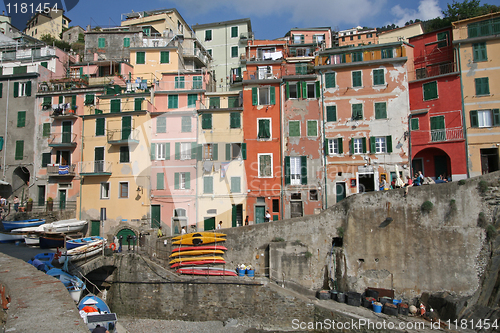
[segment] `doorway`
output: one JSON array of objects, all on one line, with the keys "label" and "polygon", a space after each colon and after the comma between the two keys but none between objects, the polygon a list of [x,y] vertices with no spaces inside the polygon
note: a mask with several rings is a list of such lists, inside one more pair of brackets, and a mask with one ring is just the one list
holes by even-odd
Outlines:
[{"label": "doorway", "polygon": [[151,205],[151,228],[156,229],[154,228],[159,228],[161,224],[160,216],[161,214],[160,210],[161,206],[159,205]]},{"label": "doorway", "polygon": [[373,173],[366,173],[362,174],[358,174],[359,193],[375,191],[375,178]]},{"label": "doorway", "polygon": [[481,159],[481,164],[482,174],[490,173],[499,170],[499,159],[498,148],[489,148],[487,149],[480,149]]},{"label": "doorway", "polygon": [[94,172],[97,173],[103,172],[104,168],[104,147],[95,147],[94,150],[95,150],[94,165]]},{"label": "doorway", "polygon": [[60,188],[59,193],[59,209],[61,210],[65,210],[66,208],[66,197],[67,191],[65,190],[61,190]]},{"label": "doorway", "polygon": [[209,217],[204,219],[204,230],[207,231],[211,230],[215,230],[215,217]]},{"label": "doorway", "polygon": [[300,217],[304,216],[303,215],[303,206],[302,201],[291,201],[290,204],[291,218]]},{"label": "doorway", "polygon": [[[424,171],[423,158],[414,158],[412,162],[412,173],[414,174],[419,172],[417,171],[420,171],[425,175]],[[412,176],[413,178],[413,175]]]},{"label": "doorway", "polygon": [[336,183],[336,202],[339,202],[345,198],[346,198],[346,186],[344,182],[340,182]]},{"label": "doorway", "polygon": [[264,223],[265,213],[265,206],[255,206],[255,224],[257,224]]},{"label": "doorway", "polygon": [[445,176],[446,174],[446,178],[449,175],[448,170],[447,159],[448,161],[447,156],[443,155],[436,155],[438,156],[434,156],[434,160],[435,174],[436,179],[441,175]]},{"label": "doorway", "polygon": [[38,206],[43,207],[45,206],[45,185],[39,185],[38,188]]},{"label": "doorway", "polygon": [[239,205],[232,205],[232,227],[242,226],[243,218],[243,205],[241,204],[237,204]]}]

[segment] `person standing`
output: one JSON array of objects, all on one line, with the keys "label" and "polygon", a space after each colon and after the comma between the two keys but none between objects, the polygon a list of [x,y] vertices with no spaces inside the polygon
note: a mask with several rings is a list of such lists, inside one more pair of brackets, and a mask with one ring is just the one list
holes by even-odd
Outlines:
[{"label": "person standing", "polygon": [[14,206],[15,213],[16,212],[18,212],[18,208],[19,208],[20,201],[18,197],[19,196],[14,196],[13,202]]},{"label": "person standing", "polygon": [[265,222],[270,222],[271,218],[271,213],[270,215],[269,210],[266,210],[265,217]]},{"label": "person standing", "polygon": [[158,238],[163,237],[162,228],[162,226],[159,226],[159,228],[157,232],[157,234]]},{"label": "person standing", "polygon": [[186,234],[186,228],[184,225],[181,230],[181,234]]},{"label": "person standing", "polygon": [[249,216],[247,215],[245,219],[245,225],[244,223],[245,227],[247,225],[249,225]]},{"label": "person standing", "polygon": [[221,220],[217,226],[218,231],[220,229],[222,229],[222,223],[223,223]]}]

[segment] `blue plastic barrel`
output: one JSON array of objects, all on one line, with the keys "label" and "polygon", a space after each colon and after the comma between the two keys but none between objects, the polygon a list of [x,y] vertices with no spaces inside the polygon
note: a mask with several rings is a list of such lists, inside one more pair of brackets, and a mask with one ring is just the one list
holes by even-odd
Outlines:
[{"label": "blue plastic barrel", "polygon": [[393,299],[393,304],[397,305],[401,303],[403,301],[399,299]]},{"label": "blue plastic barrel", "polygon": [[242,277],[246,275],[245,274],[246,271],[247,270],[243,269],[238,268],[237,271],[238,272],[238,276]]},{"label": "blue plastic barrel", "polygon": [[374,303],[372,304],[373,310],[376,313],[381,313],[382,309],[382,305],[381,305]]},{"label": "blue plastic barrel", "polygon": [[254,277],[254,270],[252,269],[247,269],[246,272],[247,276],[250,277]]}]

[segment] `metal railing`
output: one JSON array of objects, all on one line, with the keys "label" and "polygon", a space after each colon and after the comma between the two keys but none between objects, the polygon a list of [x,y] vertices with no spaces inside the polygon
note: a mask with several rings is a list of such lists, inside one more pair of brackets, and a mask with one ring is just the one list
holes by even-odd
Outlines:
[{"label": "metal railing", "polygon": [[50,176],[70,176],[75,175],[76,164],[72,164],[70,165],[47,165],[47,174]]},{"label": "metal railing", "polygon": [[58,133],[54,134],[51,134],[49,138],[48,144],[51,145],[74,145],[76,144],[76,140],[77,134],[75,133]]},{"label": "metal railing", "polygon": [[464,139],[463,130],[463,128],[459,127],[455,128],[451,128],[435,130],[430,130],[431,142],[449,141],[460,140]]},{"label": "metal railing", "polygon": [[161,81],[156,84],[156,90],[163,91],[182,90],[186,90],[203,89],[204,85],[203,81],[175,81],[177,82],[171,81]]},{"label": "metal railing", "polygon": [[268,68],[259,70],[249,71],[244,72],[243,79],[246,80],[262,80],[273,79],[277,79],[281,78],[281,69],[273,69],[270,67]]},{"label": "metal railing", "polygon": [[79,162],[79,173],[82,174],[94,174],[111,173],[112,167],[112,163],[108,161],[100,160],[102,161],[87,161]]},{"label": "metal railing", "polygon": [[182,48],[182,53],[184,57],[193,57],[197,58],[202,62],[205,64],[207,64],[209,59],[207,55],[203,54],[202,50],[201,50],[197,48]]},{"label": "metal railing", "polygon": [[417,69],[415,70],[413,79],[410,76],[409,80],[415,79],[415,80],[433,77],[435,76],[447,74],[456,72],[457,68],[456,63],[452,62],[448,63],[446,63]]},{"label": "metal railing", "polygon": [[107,133],[107,139],[108,143],[117,142],[135,141],[139,141],[140,135],[140,130],[138,129],[131,129],[129,130],[108,130]]}]

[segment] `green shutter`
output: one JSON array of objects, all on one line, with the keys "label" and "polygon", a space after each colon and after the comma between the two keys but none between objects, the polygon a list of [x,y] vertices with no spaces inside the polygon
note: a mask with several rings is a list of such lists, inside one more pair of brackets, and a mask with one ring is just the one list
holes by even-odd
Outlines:
[{"label": "green shutter", "polygon": [[490,94],[489,89],[489,78],[487,77],[483,78],[476,78],[475,81],[476,91],[476,95],[488,95]]},{"label": "green shutter", "polygon": [[168,108],[170,109],[174,109],[178,108],[178,95],[168,95]]},{"label": "green shutter", "polygon": [[136,52],[136,64],[145,64],[145,52]]},{"label": "green shutter", "polygon": [[478,127],[478,114],[477,110],[473,110],[471,111],[470,112],[470,117],[471,127]]},{"label": "green shutter", "polygon": [[161,116],[156,118],[156,133],[166,133],[166,117],[161,117]]},{"label": "green shutter", "polygon": [[[3,84],[4,83],[0,82],[0,98],[2,98],[3,94]],[[0,70],[0,74],[1,76],[1,72]]]},{"label": "green shutter", "polygon": [[292,137],[300,137],[300,121],[289,121],[289,136]]},{"label": "green shutter", "polygon": [[361,120],[363,119],[363,115],[362,104],[352,104],[352,120]]},{"label": "green shutter", "polygon": [[438,98],[437,87],[437,83],[438,82],[435,81],[431,82],[423,84],[423,88],[424,100],[429,100]]},{"label": "green shutter", "polygon": [[325,87],[328,88],[334,88],[336,87],[335,76],[335,72],[330,72],[332,73],[326,73],[325,76]]},{"label": "green shutter", "polygon": [[166,160],[170,160],[170,143],[168,142],[166,143],[165,144],[165,158]]},{"label": "green shutter", "polygon": [[240,193],[241,191],[241,178],[239,177],[231,177],[231,192],[234,193]]},{"label": "green shutter", "polygon": [[179,173],[175,173],[174,176],[174,189],[179,189],[180,187],[180,175]]},{"label": "green shutter", "polygon": [[123,46],[126,47],[130,47],[130,38],[126,37],[127,38],[124,38],[123,42]]},{"label": "green shutter", "polygon": [[15,97],[15,98],[19,96],[19,82],[14,82],[13,97]]},{"label": "green shutter", "polygon": [[473,56],[474,62],[488,61],[487,60],[487,54],[486,43],[484,42],[480,43],[473,44]]},{"label": "green shutter", "polygon": [[48,62],[41,62],[41,66],[45,68],[48,68]]},{"label": "green shutter", "polygon": [[4,150],[3,149],[4,144],[4,140],[3,136],[0,136],[0,151]]},{"label": "green shutter", "polygon": [[381,85],[385,84],[384,75],[384,69],[375,69],[377,70],[373,70],[373,84],[376,85]]},{"label": "green shutter", "polygon": [[185,175],[185,189],[190,189],[190,172],[186,172]]},{"label": "green shutter", "polygon": [[185,87],[185,77],[183,76],[178,76],[176,77],[175,78],[175,89],[184,89]]},{"label": "green shutter", "polygon": [[16,141],[15,160],[21,160],[23,159],[24,151],[24,141],[22,140],[18,141]]},{"label": "green shutter", "polygon": [[242,159],[245,160],[247,159],[247,150],[246,143],[242,143],[241,146]]},{"label": "green shutter", "polygon": [[286,98],[287,100],[290,99],[289,86],[289,82],[286,82],[285,88],[286,94]]},{"label": "green shutter", "polygon": [[230,114],[230,128],[240,128],[241,126],[241,116],[239,112],[233,112],[231,113]]},{"label": "green shutter", "polygon": [[494,109],[492,110],[493,126],[500,126],[500,114],[499,109]]},{"label": "green shutter", "polygon": [[315,82],[316,94],[316,98],[320,98],[321,92],[320,86],[320,82],[318,81]]},{"label": "green shutter", "polygon": [[209,41],[212,40],[212,30],[206,30],[205,33],[205,41]]},{"label": "green shutter", "polygon": [[119,113],[121,111],[120,108],[121,104],[121,100],[120,99],[110,100],[111,106],[110,112],[113,113]]},{"label": "green shutter", "polygon": [[270,103],[271,105],[275,105],[276,103],[276,99],[275,95],[276,95],[275,93],[276,87],[272,86],[270,88]]},{"label": "green shutter", "polygon": [[308,83],[304,82],[299,83],[301,84],[302,98],[305,99],[307,98],[307,84]]},{"label": "green shutter", "polygon": [[150,158],[152,161],[156,159],[156,150],[155,143],[151,143]]},{"label": "green shutter", "polygon": [[203,146],[202,144],[198,144],[196,148],[196,157],[197,161],[201,161],[203,157]]},{"label": "green shutter", "polygon": [[369,142],[370,140],[370,152],[371,154],[375,154],[376,152],[376,146],[375,137],[370,137]]},{"label": "green shutter", "polygon": [[238,46],[235,46],[231,47],[231,57],[234,58],[238,57]]},{"label": "green shutter", "polygon": [[191,159],[193,159],[202,160],[197,156],[198,150],[198,144],[195,142],[191,142]]},{"label": "green shutter", "polygon": [[164,173],[157,173],[157,180],[156,189],[159,190],[163,190],[164,188]]},{"label": "green shutter", "polygon": [[105,38],[98,38],[98,48],[104,48],[105,46]]},{"label": "green shutter", "polygon": [[42,153],[42,168],[48,167],[46,166],[51,163],[51,153]]},{"label": "green shutter", "polygon": [[362,139],[362,152],[365,153],[367,152],[366,145],[366,139],[364,136]]},{"label": "green shutter", "polygon": [[25,127],[26,123],[26,111],[19,111],[17,115],[17,127]]},{"label": "green shutter", "polygon": [[393,152],[392,143],[392,136],[386,136],[386,149],[387,153],[391,153]]},{"label": "green shutter", "polygon": [[352,83],[353,87],[361,87],[362,85],[361,71],[353,71],[352,74]]},{"label": "green shutter", "polygon": [[203,180],[204,181],[203,188],[204,189],[203,193],[208,194],[212,194],[213,192],[213,177],[204,177]]},{"label": "green shutter", "polygon": [[342,138],[338,138],[337,141],[338,139],[338,148],[339,154],[342,154],[343,152],[343,142]]},{"label": "green shutter", "polygon": [[61,104],[64,102],[64,98],[61,94],[59,97],[58,95],[58,103]]},{"label": "green shutter", "polygon": [[71,98],[71,109],[75,110],[76,108],[76,103],[77,97],[76,95],[72,95]]},{"label": "green shutter", "polygon": [[180,160],[180,154],[181,156],[180,147],[180,142],[176,142],[175,145],[175,160]]},{"label": "green shutter", "polygon": [[144,100],[144,98],[135,98],[134,101],[134,111],[141,111],[142,109],[142,104]]},{"label": "green shutter", "polygon": [[290,173],[290,158],[289,156],[285,156],[285,185],[289,185],[290,183],[291,178]]},{"label": "green shutter", "polygon": [[212,114],[207,113],[203,113],[202,116],[202,129],[212,129]]},{"label": "green shutter", "polygon": [[29,82],[26,82],[26,96],[31,96],[31,81],[27,81]]},{"label": "green shutter", "polygon": [[43,126],[43,137],[48,137],[50,136],[51,124],[49,123],[44,123]]},{"label": "green shutter", "polygon": [[387,117],[386,107],[386,103],[385,102],[381,102],[379,103],[375,103],[375,119],[386,119]]},{"label": "green shutter", "polygon": [[226,161],[230,161],[232,157],[231,156],[231,145],[232,144],[228,143],[226,145],[225,153],[226,157]]},{"label": "green shutter", "polygon": [[191,132],[191,117],[189,116],[183,116],[181,119],[181,131],[184,132]]},{"label": "green shutter", "polygon": [[194,76],[193,79],[193,89],[201,89],[203,88],[202,77],[200,76]]},{"label": "green shutter", "polygon": [[350,150],[351,154],[354,154],[354,140],[356,139],[352,138],[350,141]]},{"label": "green shutter", "polygon": [[84,103],[85,105],[89,105],[94,104],[94,94],[87,94],[86,96],[85,94],[85,99]]},{"label": "green shutter", "polygon": [[317,136],[318,134],[317,121],[313,120],[315,121],[308,120],[307,123],[307,136]]},{"label": "green shutter", "polygon": [[256,87],[252,87],[252,105],[258,105],[258,92]]},{"label": "green shutter", "polygon": [[302,185],[306,185],[307,183],[307,156],[301,156],[301,183]]},{"label": "green shutter", "polygon": [[218,159],[218,145],[217,143],[213,143],[212,155],[212,159],[213,161],[217,161]]},{"label": "green shutter", "polygon": [[419,130],[419,118],[412,118],[411,121],[411,129],[412,131],[417,130]]},{"label": "green shutter", "polygon": [[96,131],[95,135],[97,136],[101,136],[105,135],[105,118],[96,118]]},{"label": "green shutter", "polygon": [[188,107],[191,108],[196,108],[197,96],[197,94],[188,94]]},{"label": "green shutter", "polygon": [[337,121],[336,106],[337,105],[330,105],[326,107],[327,115],[327,122],[333,122]]},{"label": "green shutter", "polygon": [[238,28],[236,25],[235,27],[231,27],[231,36],[232,38],[237,37],[238,37]]}]

